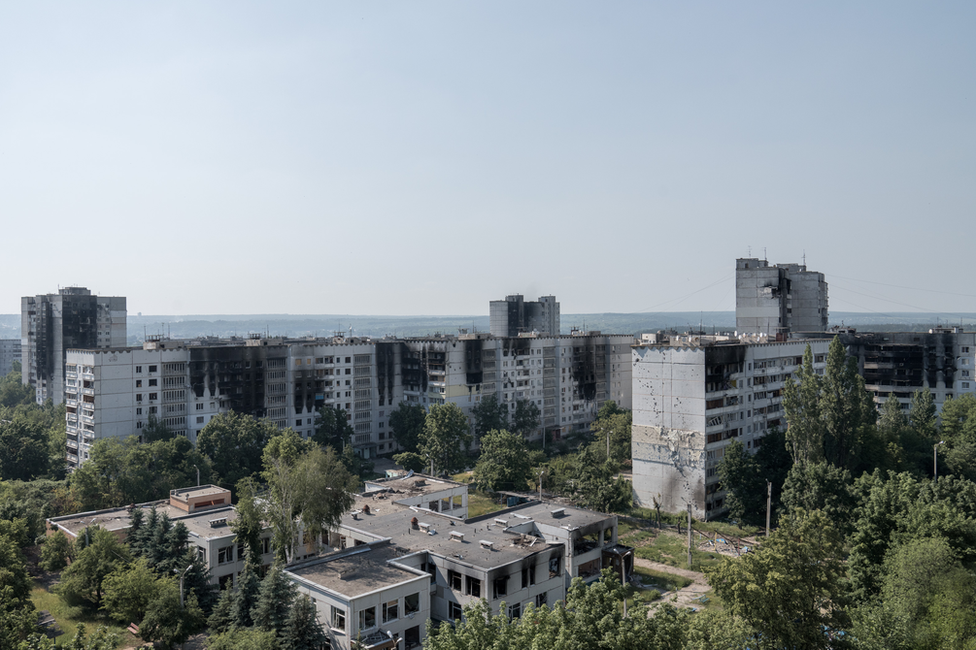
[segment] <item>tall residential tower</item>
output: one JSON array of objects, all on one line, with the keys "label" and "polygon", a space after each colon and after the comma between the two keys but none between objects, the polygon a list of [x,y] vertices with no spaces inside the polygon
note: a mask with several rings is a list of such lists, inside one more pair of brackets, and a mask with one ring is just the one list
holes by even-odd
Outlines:
[{"label": "tall residential tower", "polygon": [[22,334],[21,345],[23,382],[33,387],[39,404],[50,398],[57,405],[64,400],[66,354],[69,348],[100,348],[123,347],[126,343],[126,297],[103,297],[92,295],[91,291],[83,287],[66,287],[57,294],[22,297]]},{"label": "tall residential tower", "polygon": [[825,332],[828,326],[828,303],[827,284],[822,273],[807,271],[806,266],[801,264],[785,264],[769,265],[768,261],[755,258],[736,259],[736,330],[741,333],[773,335],[788,332]]}]

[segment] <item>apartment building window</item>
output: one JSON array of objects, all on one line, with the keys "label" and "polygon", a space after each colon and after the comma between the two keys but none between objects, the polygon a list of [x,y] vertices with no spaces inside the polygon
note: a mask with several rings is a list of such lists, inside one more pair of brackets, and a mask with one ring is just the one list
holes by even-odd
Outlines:
[{"label": "apartment building window", "polygon": [[493,597],[496,599],[507,595],[507,586],[509,577],[508,575],[496,578],[493,582],[493,589],[494,593]]},{"label": "apartment building window", "polygon": [[142,373],[142,367],[141,365],[137,365],[136,367],[135,365],[135,372],[138,373]]},{"label": "apartment building window", "polygon": [[137,429],[139,429],[143,428],[143,424],[141,421],[137,421],[136,426]]},{"label": "apartment building window", "polygon": [[233,545],[229,545],[218,549],[218,564],[224,564],[228,563],[233,562],[234,554],[234,549]]},{"label": "apartment building window", "polygon": [[454,620],[462,619],[463,615],[463,610],[459,603],[452,601],[448,603],[449,607],[449,619]]},{"label": "apartment building window", "polygon": [[404,603],[405,614],[410,615],[419,612],[420,608],[420,603],[419,592],[405,596]]},{"label": "apartment building window", "polygon": [[142,414],[142,408],[140,407],[138,408],[136,408],[136,414],[137,416],[141,416]]},{"label": "apartment building window", "polygon": [[154,386],[158,386],[158,380],[153,378],[154,379],[149,379],[149,383],[147,384],[151,387]]},{"label": "apartment building window", "polygon": [[203,410],[204,406],[203,403],[197,403],[195,407],[196,407],[196,410]]},{"label": "apartment building window", "polygon": [[516,603],[508,607],[508,614],[510,619],[520,618],[521,614],[521,603]]},{"label": "apartment building window", "polygon": [[137,388],[141,388],[142,386],[142,380],[140,379],[138,381],[137,379],[135,385]]},{"label": "apartment building window", "polygon": [[334,606],[331,606],[331,628],[343,631],[345,630],[345,622],[346,616],[345,611]]},{"label": "apartment building window", "polygon": [[196,419],[196,423],[199,424],[203,424],[204,422],[204,416],[197,416]]},{"label": "apartment building window", "polygon": [[541,607],[547,604],[547,592],[543,592],[536,596],[536,606]]},{"label": "apartment building window", "polygon": [[369,607],[359,612],[359,630],[367,630],[376,626],[376,607]]},{"label": "apartment building window", "polygon": [[480,598],[481,594],[481,583],[480,579],[474,578],[467,575],[467,587],[465,593],[468,595],[478,598]]},{"label": "apartment building window", "polygon": [[383,620],[384,624],[399,618],[398,609],[398,600],[394,600],[387,603],[384,603],[382,607]]},{"label": "apartment building window", "polygon": [[157,366],[155,365],[150,365],[148,368],[148,372],[151,373],[157,372]]},{"label": "apartment building window", "polygon": [[149,393],[149,397],[148,398],[150,401],[155,400],[156,400],[158,396],[157,393]]},{"label": "apartment building window", "polygon": [[462,587],[462,575],[457,572],[452,570],[448,570],[448,583],[451,589],[457,591],[461,591]]}]

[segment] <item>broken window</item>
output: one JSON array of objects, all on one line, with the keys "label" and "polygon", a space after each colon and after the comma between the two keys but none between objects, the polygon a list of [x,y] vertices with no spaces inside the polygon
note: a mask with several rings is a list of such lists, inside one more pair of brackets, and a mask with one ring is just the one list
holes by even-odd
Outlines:
[{"label": "broken window", "polygon": [[376,607],[369,607],[359,612],[359,626],[360,630],[365,630],[370,629],[376,626]]},{"label": "broken window", "polygon": [[493,582],[494,598],[497,599],[507,595],[507,585],[509,577],[508,575],[496,578]]},{"label": "broken window", "polygon": [[451,589],[457,591],[461,591],[462,587],[462,574],[452,570],[448,570],[448,582]]},{"label": "broken window", "polygon": [[467,576],[467,587],[465,592],[466,594],[477,598],[481,598],[481,583],[480,579],[474,578],[470,576]]},{"label": "broken window", "polygon": [[386,623],[395,620],[399,618],[398,609],[398,600],[394,600],[383,604],[382,610],[383,614],[383,622]]},{"label": "broken window", "polygon": [[560,574],[560,560],[558,556],[554,555],[549,562],[549,569],[550,577],[554,577]]},{"label": "broken window", "polygon": [[346,614],[344,610],[331,606],[331,627],[335,629],[345,631],[345,622]]},{"label": "broken window", "polygon": [[419,593],[414,593],[404,597],[404,608],[407,615],[419,612],[420,606],[420,602]]}]

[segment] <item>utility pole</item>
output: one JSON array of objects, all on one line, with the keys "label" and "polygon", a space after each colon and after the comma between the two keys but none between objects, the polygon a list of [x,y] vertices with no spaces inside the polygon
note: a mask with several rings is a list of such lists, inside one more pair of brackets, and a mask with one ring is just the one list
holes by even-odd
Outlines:
[{"label": "utility pole", "polygon": [[688,559],[688,564],[689,570],[692,569],[692,507],[691,503],[688,503],[687,508],[687,519],[688,529],[687,533],[688,537],[687,545]]},{"label": "utility pole", "polygon": [[771,504],[771,498],[772,486],[771,482],[767,480],[767,501],[766,524],[766,530],[765,535],[768,539],[770,532]]}]

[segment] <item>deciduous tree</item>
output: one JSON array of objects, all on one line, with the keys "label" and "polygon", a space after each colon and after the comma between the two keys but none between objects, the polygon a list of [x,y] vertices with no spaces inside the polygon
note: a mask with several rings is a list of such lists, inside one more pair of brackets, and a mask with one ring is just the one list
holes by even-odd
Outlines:
[{"label": "deciduous tree", "polygon": [[474,431],[475,439],[480,441],[481,437],[494,430],[508,430],[508,410],[506,405],[500,403],[494,393],[482,397],[481,401],[471,408],[471,413],[474,419]]},{"label": "deciduous tree", "polygon": [[489,431],[481,440],[480,456],[474,470],[474,477],[480,489],[495,492],[502,490],[512,490],[519,491],[527,489],[532,470],[531,459],[528,448],[523,437],[504,430]]},{"label": "deciduous tree", "polygon": [[462,410],[454,402],[441,405],[432,405],[426,417],[420,444],[421,455],[433,463],[435,473],[452,473],[465,469],[466,458],[461,448],[469,449],[471,442],[468,421]]},{"label": "deciduous tree", "polygon": [[262,457],[263,451],[268,442],[279,430],[270,420],[259,420],[247,415],[231,412],[214,416],[198,434],[197,448],[209,457],[218,482],[225,487],[233,488],[241,479],[259,474],[262,470]]},{"label": "deciduous tree", "polygon": [[300,530],[313,540],[321,537],[323,531],[336,529],[343,513],[350,509],[353,502],[350,491],[356,487],[355,481],[331,448],[323,449],[313,443],[302,441],[294,431],[286,429],[270,440],[264,452],[264,477],[269,489],[264,518],[271,525],[276,553],[279,560],[290,561],[294,554]]},{"label": "deciduous tree", "polygon": [[419,442],[426,418],[426,411],[421,405],[401,402],[395,410],[390,413],[389,424],[395,441],[401,451],[405,453],[417,453]]},{"label": "deciduous tree", "polygon": [[315,431],[312,438],[316,443],[322,446],[332,446],[338,453],[351,443],[353,430],[348,420],[347,414],[341,407],[324,405],[317,412],[315,418]]},{"label": "deciduous tree", "polygon": [[540,410],[533,400],[521,399],[516,401],[516,407],[513,417],[512,430],[522,436],[529,436],[539,428],[540,424]]},{"label": "deciduous tree", "polygon": [[743,620],[760,633],[757,645],[764,648],[827,648],[832,644],[829,632],[847,629],[848,620],[844,607],[842,581],[844,577],[843,540],[823,513],[798,511],[782,519],[780,527],[755,551],[739,558],[727,558],[717,567],[705,570],[708,581],[722,599],[729,613]]}]

